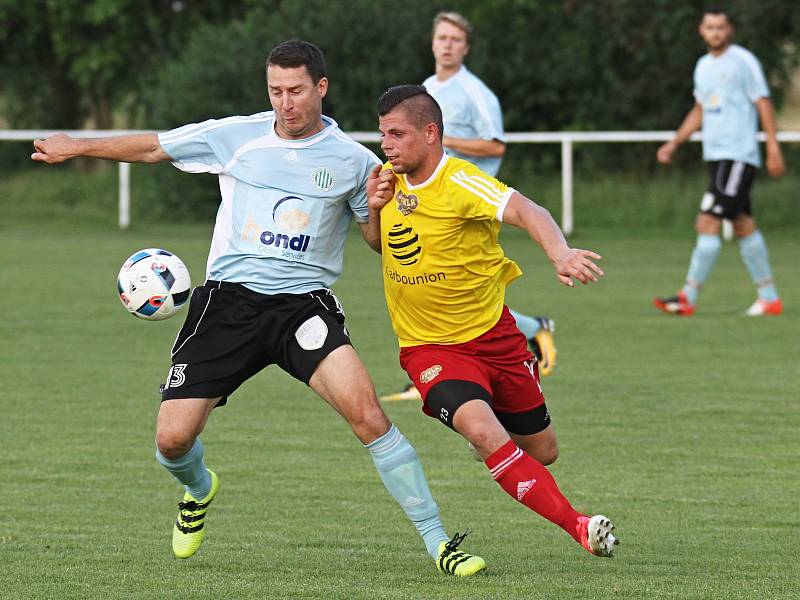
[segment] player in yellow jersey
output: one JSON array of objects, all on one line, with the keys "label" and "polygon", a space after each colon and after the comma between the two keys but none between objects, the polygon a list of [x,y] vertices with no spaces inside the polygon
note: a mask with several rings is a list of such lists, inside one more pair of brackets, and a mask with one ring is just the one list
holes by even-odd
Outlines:
[{"label": "player in yellow jersey", "polygon": [[588,516],[575,510],[561,492],[546,466],[557,458],[557,441],[540,385],[537,364],[504,301],[505,287],[522,273],[518,266],[505,256],[497,240],[502,222],[522,228],[544,249],[563,285],[596,282],[603,273],[594,261],[602,258],[592,251],[570,248],[548,211],[466,161],[445,155],[442,145],[442,110],[423,86],[404,85],[389,89],[378,101],[382,147],[388,161],[383,170],[376,168],[368,183],[370,221],[380,219],[383,280],[388,310],[401,347],[400,362],[423,397],[423,410],[466,438],[475,448],[496,481],[513,498],[559,526],[592,554],[610,557],[616,542],[611,521],[603,515]]},{"label": "player in yellow jersey", "polygon": [[[433,21],[431,47],[435,63],[435,72],[422,83],[442,108],[445,137],[442,142],[450,155],[469,161],[491,176],[496,176],[506,149],[501,103],[488,86],[467,68],[465,61],[470,52],[473,33],[472,24],[462,15],[452,11],[444,11],[437,14]],[[556,365],[557,351],[554,339],[554,321],[544,316],[531,316],[510,308],[518,327],[525,335],[531,350],[537,358],[540,376],[551,375]],[[412,382],[402,392],[382,396],[381,400],[421,399],[418,391]]]}]

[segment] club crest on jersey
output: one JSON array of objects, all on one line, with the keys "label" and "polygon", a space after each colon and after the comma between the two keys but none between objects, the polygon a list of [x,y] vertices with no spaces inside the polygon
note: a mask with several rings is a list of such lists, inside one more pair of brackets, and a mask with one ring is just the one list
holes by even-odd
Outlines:
[{"label": "club crest on jersey", "polygon": [[421,372],[419,377],[420,383],[426,384],[430,382],[437,377],[438,377],[442,370],[442,365],[436,364]]},{"label": "club crest on jersey", "polygon": [[411,194],[405,195],[402,191],[398,190],[395,197],[397,204],[397,210],[405,216],[410,215],[419,205],[419,201],[416,195]]},{"label": "club crest on jersey", "polygon": [[319,190],[327,192],[335,185],[335,175],[328,167],[317,167],[312,173],[311,177],[315,185]]}]

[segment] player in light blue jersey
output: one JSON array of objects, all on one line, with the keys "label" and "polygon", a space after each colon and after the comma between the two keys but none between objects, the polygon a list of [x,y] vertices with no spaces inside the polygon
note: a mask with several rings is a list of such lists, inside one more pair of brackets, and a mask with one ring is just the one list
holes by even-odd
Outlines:
[{"label": "player in light blue jersey", "polygon": [[160,146],[172,159],[175,166],[183,171],[218,174],[222,201],[218,213],[207,266],[208,279],[240,284],[262,294],[303,293],[330,286],[341,274],[344,242],[352,217],[366,227],[368,220],[365,183],[377,159],[370,151],[346,137],[331,118],[321,115],[322,129],[299,140],[282,138],[276,129],[276,111],[269,111],[248,116],[227,118],[189,125],[158,135]]},{"label": "player in light blue jersey", "polygon": [[730,17],[726,12],[716,9],[705,12],[698,30],[708,48],[708,53],[698,60],[694,73],[694,90],[695,102],[673,139],[660,147],[657,153],[658,162],[669,163],[678,146],[688,140],[693,132],[702,127],[704,160],[708,162],[710,179],[708,190],[703,197],[696,223],[697,238],[684,287],[674,296],[654,298],[654,305],[664,312],[682,316],[694,314],[699,291],[710,275],[721,249],[719,234],[723,218],[730,219],[739,242],[741,256],[756,286],[757,299],[746,311],[747,316],[780,315],[784,309],[774,283],[766,245],[753,217],[750,194],[756,171],[761,165],[757,136],[759,119],[766,135],[767,171],[773,177],[780,177],[785,169],[781,150],[777,140],[774,112],[767,83],[759,62],[754,55],[742,47],[731,43],[733,28]]},{"label": "player in light blue jersey", "polygon": [[486,567],[484,560],[457,549],[464,536],[447,537],[415,450],[382,411],[370,378],[350,342],[341,305],[329,288],[341,273],[344,241],[354,216],[368,245],[380,252],[379,219],[368,209],[368,196],[380,193],[380,161],[372,153],[346,136],[332,119],[322,115],[321,106],[328,89],[324,57],[316,45],[293,39],[275,47],[266,60],[267,87],[272,111],[187,125],[162,134],[147,134],[100,139],[75,139],[62,135],[35,141],[33,159],[54,164],[80,155],[129,162],[171,161],[182,171],[218,175],[221,197],[207,268],[207,281],[193,291],[189,312],[172,350],[172,364],[163,387],[156,429],[157,460],[186,488],[172,537],[173,553],[180,558],[192,557],[203,541],[206,511],[219,490],[219,477],[206,468],[199,436],[213,408],[221,406],[244,381],[272,363],[308,385],[344,417],[369,452],[385,486],[417,528],[438,569],[456,575],[472,575]]},{"label": "player in light blue jersey", "polygon": [[472,26],[462,15],[452,12],[441,12],[433,19],[432,50],[435,61],[435,72],[422,83],[442,108],[444,123],[443,143],[448,154],[471,162],[490,175],[496,176],[505,152],[505,140],[500,103],[494,93],[463,64],[469,51]]},{"label": "player in light blue jersey", "polygon": [[[472,27],[466,18],[456,12],[440,12],[433,21],[432,44],[436,72],[422,83],[439,105],[443,114],[444,131],[443,142],[447,154],[469,161],[491,176],[496,176],[505,152],[505,145],[501,106],[495,94],[463,64],[468,53]],[[511,313],[520,329],[528,340],[532,351],[538,360],[540,374],[545,377],[552,373],[556,363],[557,351],[553,340],[554,321],[544,316],[529,316],[512,309]],[[416,387],[409,383],[402,392],[382,396],[384,400],[421,399]]]}]

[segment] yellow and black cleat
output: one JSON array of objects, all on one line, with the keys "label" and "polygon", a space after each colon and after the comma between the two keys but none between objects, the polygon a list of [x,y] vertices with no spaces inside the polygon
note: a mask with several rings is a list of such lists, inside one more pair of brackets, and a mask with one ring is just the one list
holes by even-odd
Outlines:
[{"label": "yellow and black cleat", "polygon": [[195,554],[201,545],[205,534],[204,525],[205,518],[208,507],[218,492],[219,482],[217,475],[213,471],[208,470],[211,480],[211,488],[209,493],[200,503],[186,491],[183,501],[179,503],[179,514],[173,528],[172,545],[174,555],[178,558],[188,558]]},{"label": "yellow and black cleat", "polygon": [[544,377],[552,374],[556,364],[557,352],[553,337],[554,329],[554,322],[546,317],[535,317],[540,325],[540,329],[528,342],[532,352],[536,357],[538,361],[540,375]]},{"label": "yellow and black cleat", "polygon": [[467,554],[457,548],[469,533],[468,529],[462,535],[456,533],[450,541],[441,543],[439,549],[439,555],[436,561],[438,570],[448,574],[459,576],[472,576],[486,568],[486,564],[483,558]]},{"label": "yellow and black cleat", "polygon": [[422,401],[422,398],[418,390],[414,385],[415,384],[409,382],[401,392],[394,393],[385,395],[380,397],[380,401],[384,402],[393,401],[400,401],[407,400]]}]

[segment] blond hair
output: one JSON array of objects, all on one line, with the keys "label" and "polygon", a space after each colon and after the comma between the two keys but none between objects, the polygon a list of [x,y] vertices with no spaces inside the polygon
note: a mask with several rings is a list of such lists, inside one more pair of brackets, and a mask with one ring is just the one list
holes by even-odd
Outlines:
[{"label": "blond hair", "polygon": [[433,23],[432,35],[435,35],[436,27],[442,22],[447,22],[462,30],[466,35],[466,40],[469,44],[473,28],[471,24],[465,17],[458,13],[451,11],[442,11],[435,16]]}]

